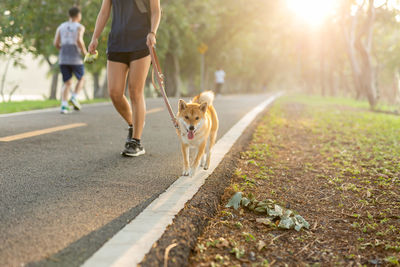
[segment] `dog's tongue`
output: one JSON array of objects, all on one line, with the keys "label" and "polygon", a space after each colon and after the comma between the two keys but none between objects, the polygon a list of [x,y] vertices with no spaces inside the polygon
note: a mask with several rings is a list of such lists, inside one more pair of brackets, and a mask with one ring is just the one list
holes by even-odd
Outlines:
[{"label": "dog's tongue", "polygon": [[193,131],[189,131],[188,134],[188,139],[190,139],[190,140],[194,138],[194,132]]}]

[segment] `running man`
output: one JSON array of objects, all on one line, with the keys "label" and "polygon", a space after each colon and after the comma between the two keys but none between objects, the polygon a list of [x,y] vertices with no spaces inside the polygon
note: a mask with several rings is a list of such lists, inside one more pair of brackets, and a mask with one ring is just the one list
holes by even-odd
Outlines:
[{"label": "running man", "polygon": [[[59,62],[64,84],[62,90],[61,114],[67,114],[69,111],[69,103],[73,106],[75,110],[80,110],[81,108],[79,101],[77,100],[77,96],[82,88],[84,81],[84,67],[82,58],[87,52],[83,38],[85,27],[80,22],[82,18],[80,10],[78,7],[72,7],[69,11],[69,21],[62,23],[57,29],[54,41],[56,48],[60,50],[59,57]],[[72,74],[74,74],[78,81],[70,99],[68,100],[69,93],[72,85]]]},{"label": "running man", "polygon": [[225,80],[225,75],[226,75],[224,71],[221,67],[218,67],[217,71],[215,73],[215,94],[218,95],[221,93],[221,90],[224,84]]}]

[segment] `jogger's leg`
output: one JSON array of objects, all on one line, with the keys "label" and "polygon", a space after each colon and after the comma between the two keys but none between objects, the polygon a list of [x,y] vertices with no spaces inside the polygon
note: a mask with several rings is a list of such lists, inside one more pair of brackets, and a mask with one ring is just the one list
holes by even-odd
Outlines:
[{"label": "jogger's leg", "polygon": [[68,79],[70,80],[65,81],[63,86],[62,89],[62,97],[61,99],[64,103],[64,101],[68,101],[68,98],[71,87],[72,81],[72,79]]},{"label": "jogger's leg", "polygon": [[77,95],[79,94],[82,89],[84,84],[84,79],[86,78],[82,77],[77,83],[75,87],[74,93]]},{"label": "jogger's leg", "polygon": [[134,128],[134,133],[133,138],[140,140],[142,133],[144,125],[146,110],[146,106],[144,96],[144,88],[146,79],[150,65],[151,60],[150,56],[146,56],[146,57],[135,60],[130,63],[129,78],[129,94],[131,99],[132,105],[133,116]]}]

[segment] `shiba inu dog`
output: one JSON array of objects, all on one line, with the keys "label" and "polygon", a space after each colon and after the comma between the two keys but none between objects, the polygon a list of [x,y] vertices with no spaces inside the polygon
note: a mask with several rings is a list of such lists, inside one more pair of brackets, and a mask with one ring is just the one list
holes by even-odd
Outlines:
[{"label": "shiba inu dog", "polygon": [[[214,93],[210,91],[206,91],[197,96],[192,99],[192,102],[186,103],[183,99],[179,100],[179,105],[177,117],[179,128],[177,132],[180,138],[183,158],[183,176],[193,176],[200,164],[206,171],[209,167],[210,163],[210,152],[215,143],[219,124],[217,114],[213,106]],[[196,148],[195,158],[189,166],[189,148]]]}]

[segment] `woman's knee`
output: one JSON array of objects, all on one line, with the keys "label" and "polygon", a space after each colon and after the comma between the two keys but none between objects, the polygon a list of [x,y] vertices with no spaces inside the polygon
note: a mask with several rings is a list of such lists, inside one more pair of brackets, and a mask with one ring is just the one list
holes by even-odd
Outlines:
[{"label": "woman's knee", "polygon": [[119,100],[123,97],[123,92],[119,92],[121,91],[114,88],[110,87],[112,88],[109,88],[109,94],[110,98],[114,101]]},{"label": "woman's knee", "polygon": [[140,101],[144,99],[144,94],[143,89],[141,86],[140,88],[136,87],[130,86],[130,91],[129,89],[131,101],[136,103],[136,102]]}]

